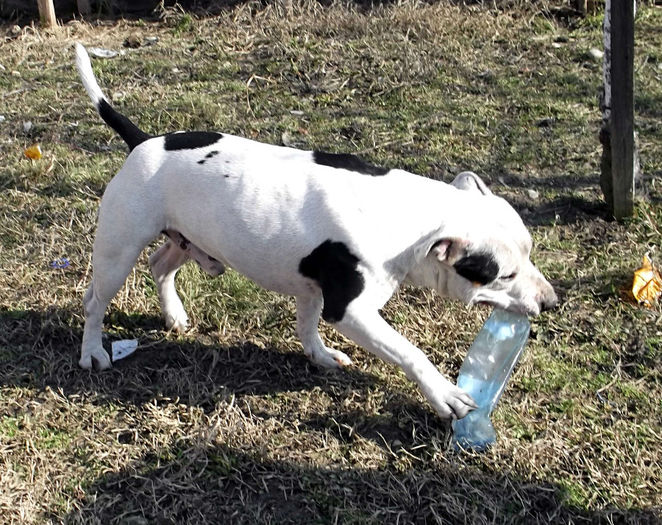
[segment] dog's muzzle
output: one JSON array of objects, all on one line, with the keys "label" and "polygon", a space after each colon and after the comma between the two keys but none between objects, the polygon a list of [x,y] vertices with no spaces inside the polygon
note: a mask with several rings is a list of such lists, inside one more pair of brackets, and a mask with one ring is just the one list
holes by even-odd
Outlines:
[{"label": "dog's muzzle", "polygon": [[553,309],[558,305],[558,296],[550,285],[550,289],[542,294],[538,299],[539,308],[541,312]]}]

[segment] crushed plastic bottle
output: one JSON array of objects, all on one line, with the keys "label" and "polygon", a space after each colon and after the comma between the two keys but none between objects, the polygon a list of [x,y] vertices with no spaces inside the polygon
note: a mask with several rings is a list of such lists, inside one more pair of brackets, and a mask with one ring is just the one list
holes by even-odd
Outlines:
[{"label": "crushed plastic bottle", "polygon": [[463,418],[453,422],[453,445],[456,450],[461,449],[482,452],[496,441],[496,435],[490,417],[521,354],[529,336],[530,324],[525,315],[495,309],[485,323],[474,340],[460,369],[457,385],[468,393],[479,407]]}]

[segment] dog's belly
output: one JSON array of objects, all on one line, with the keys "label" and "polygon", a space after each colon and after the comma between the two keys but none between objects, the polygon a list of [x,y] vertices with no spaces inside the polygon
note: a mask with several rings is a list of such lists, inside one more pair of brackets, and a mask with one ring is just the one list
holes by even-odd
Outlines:
[{"label": "dog's belly", "polygon": [[[257,253],[257,250],[249,250],[242,252],[231,246],[220,244],[199,249],[224,265],[233,269],[266,289],[287,295],[300,295],[309,293],[315,286],[312,280],[306,278],[299,271],[299,265],[301,258],[297,255],[273,251],[269,253]],[[200,242],[205,243],[204,238]]]},{"label": "dog's belly", "polygon": [[176,213],[169,217],[167,230],[178,232],[189,241],[193,247],[202,254],[202,258],[213,259],[225,266],[233,269],[267,289],[289,295],[297,295],[309,293],[313,282],[302,275],[299,271],[300,260],[307,255],[319,244],[325,240],[307,236],[297,222],[282,222],[279,228],[263,219],[246,222],[231,213],[214,213],[212,218],[208,216],[203,208],[197,208],[194,212]]}]

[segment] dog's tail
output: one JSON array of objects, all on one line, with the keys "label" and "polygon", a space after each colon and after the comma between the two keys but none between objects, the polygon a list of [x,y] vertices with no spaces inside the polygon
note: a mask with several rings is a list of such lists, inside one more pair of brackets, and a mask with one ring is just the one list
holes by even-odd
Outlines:
[{"label": "dog's tail", "polygon": [[88,53],[81,44],[76,43],[75,47],[76,55],[76,66],[83,84],[87,92],[95,106],[99,114],[106,123],[122,137],[131,150],[143,142],[153,137],[141,130],[126,117],[115,110],[110,104],[104,95],[97,82],[93,71]]}]

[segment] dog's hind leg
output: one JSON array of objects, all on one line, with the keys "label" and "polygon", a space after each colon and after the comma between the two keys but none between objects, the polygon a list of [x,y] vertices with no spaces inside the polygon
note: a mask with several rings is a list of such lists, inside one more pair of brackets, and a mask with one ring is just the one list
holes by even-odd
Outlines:
[{"label": "dog's hind leg", "polygon": [[169,240],[150,256],[149,262],[156,285],[163,315],[167,329],[179,332],[184,332],[188,325],[188,317],[175,287],[175,275],[179,268],[190,259],[189,253],[175,244],[172,240]]},{"label": "dog's hind leg", "polygon": [[211,276],[221,275],[225,270],[225,265],[201,250],[180,233],[174,230],[166,230],[162,232],[170,239],[150,256],[149,262],[156,284],[163,315],[167,329],[182,333],[188,328],[188,317],[175,287],[175,276],[179,268],[190,259],[195,260],[202,269]]},{"label": "dog's hind leg", "polygon": [[297,332],[304,348],[304,352],[316,365],[328,368],[334,368],[351,365],[352,361],[347,355],[340,351],[329,349],[323,343],[319,335],[318,328],[318,324],[322,309],[322,296],[320,292],[318,295],[302,296],[297,296],[296,300],[297,306]]},{"label": "dog's hind leg", "polygon": [[131,177],[133,172],[126,170],[118,173],[108,186],[101,203],[92,256],[92,282],[87,291],[84,298],[85,323],[79,364],[82,368],[91,369],[94,365],[99,369],[109,368],[112,362],[102,345],[102,329],[103,319],[107,306],[122,286],[143,248],[157,236],[163,219],[150,208],[146,207],[139,191],[126,192],[127,177]]},{"label": "dog's hind leg", "polygon": [[85,318],[85,322],[81,352],[79,364],[82,368],[90,369],[94,366],[100,370],[108,368],[112,365],[110,358],[102,345],[102,329],[103,319],[107,306],[122,286],[142,249],[147,242],[126,242],[128,239],[119,239],[115,242],[108,243],[105,236],[101,237],[97,234],[93,256],[93,279],[83,299]]}]

